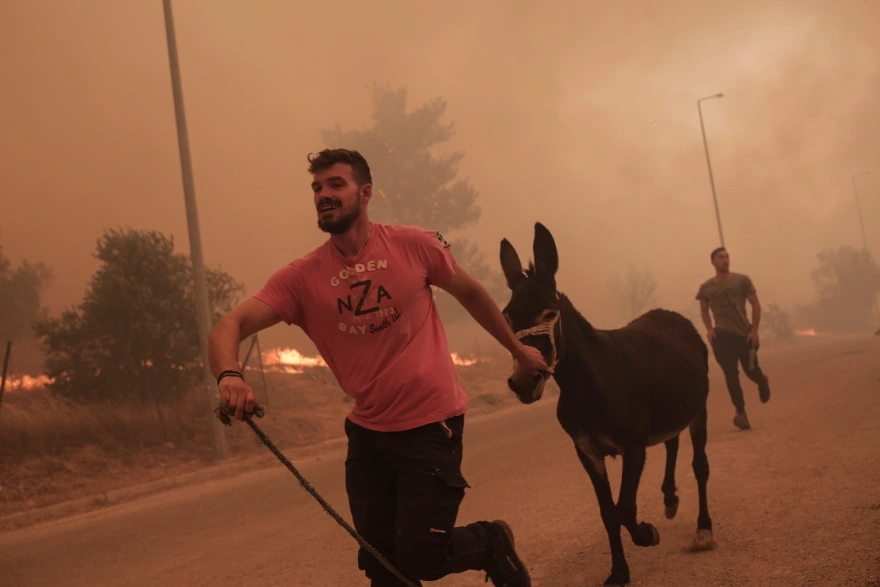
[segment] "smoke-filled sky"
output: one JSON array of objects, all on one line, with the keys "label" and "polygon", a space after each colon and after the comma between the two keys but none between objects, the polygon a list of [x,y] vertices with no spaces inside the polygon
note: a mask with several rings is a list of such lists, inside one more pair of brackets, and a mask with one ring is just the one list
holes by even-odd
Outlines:
[{"label": "smoke-filled sky", "polygon": [[[346,128],[368,125],[373,83],[407,88],[412,108],[442,95],[448,102],[447,120],[456,122],[456,135],[438,152],[465,151],[461,172],[479,192],[483,218],[469,233],[496,267],[500,238],[509,237],[525,260],[530,254],[533,223],[540,220],[554,233],[560,252],[559,286],[598,327],[621,324],[607,282],[630,264],[653,271],[659,282],[659,303],[674,310],[694,309],[697,285],[712,275],[707,254],[719,241],[695,100],[723,91],[724,97],[702,103],[724,232],[734,270],[751,275],[763,300],[790,308],[813,297],[809,273],[819,249],[861,243],[851,174],[870,169],[858,182],[869,248],[880,254],[880,2],[872,0],[713,3],[694,0],[536,3],[503,1],[426,3],[397,1],[292,3],[282,0],[176,0],[175,16],[205,261],[243,281],[252,295],[275,269],[319,245],[327,236],[317,229],[305,155],[324,147],[317,131],[339,124]],[[174,236],[181,252],[189,252],[161,1],[34,0],[0,5],[0,243],[11,260],[43,261],[55,272],[44,299],[54,313],[79,302],[96,262],[92,256],[96,240],[107,227],[156,229]],[[313,349],[298,330],[279,326],[268,332],[269,343]]]}]

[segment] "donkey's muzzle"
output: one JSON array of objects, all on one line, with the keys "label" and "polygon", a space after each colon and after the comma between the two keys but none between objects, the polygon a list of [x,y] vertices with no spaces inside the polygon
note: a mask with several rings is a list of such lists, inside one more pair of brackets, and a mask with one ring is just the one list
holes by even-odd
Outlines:
[{"label": "donkey's muzzle", "polygon": [[515,393],[522,404],[530,404],[540,399],[542,395],[546,379],[542,374],[533,375],[529,375],[517,370],[507,381],[509,389]]}]

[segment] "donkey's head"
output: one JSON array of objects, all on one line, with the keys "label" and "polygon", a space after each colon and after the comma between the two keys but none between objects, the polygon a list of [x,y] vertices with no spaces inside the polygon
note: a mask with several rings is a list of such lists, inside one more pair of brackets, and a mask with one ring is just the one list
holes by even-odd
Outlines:
[{"label": "donkey's head", "polygon": [[555,276],[558,266],[557,248],[551,234],[541,223],[536,223],[533,247],[534,261],[525,272],[513,246],[505,239],[501,241],[500,261],[508,286],[512,292],[511,299],[504,309],[503,314],[513,330],[524,344],[532,346],[541,351],[548,366],[547,370],[535,376],[528,375],[520,370],[519,365],[515,363],[514,373],[508,380],[508,385],[522,403],[529,404],[541,398],[546,380],[551,376],[558,360],[561,349],[556,346],[561,343],[559,315],[560,311],[559,298],[556,288]]}]

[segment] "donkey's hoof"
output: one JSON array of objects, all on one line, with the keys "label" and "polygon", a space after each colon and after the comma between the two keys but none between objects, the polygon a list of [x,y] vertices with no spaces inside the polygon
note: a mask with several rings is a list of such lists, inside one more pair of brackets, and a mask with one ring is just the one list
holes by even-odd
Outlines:
[{"label": "donkey's hoof", "polygon": [[665,517],[670,520],[674,519],[677,513],[679,505],[679,500],[676,495],[674,498],[666,500],[666,501],[670,502],[665,504]]},{"label": "donkey's hoof", "polygon": [[703,551],[715,548],[716,544],[711,530],[705,529],[699,529],[696,534],[692,542],[691,547],[691,551]]},{"label": "donkey's hoof", "polygon": [[626,567],[620,569],[612,569],[611,575],[607,579],[604,584],[609,585],[622,586],[630,583],[630,574],[628,568]]},{"label": "donkey's hoof", "polygon": [[645,547],[658,545],[660,541],[659,531],[651,524],[644,522],[638,524],[636,534],[633,539],[633,541],[636,545]]}]

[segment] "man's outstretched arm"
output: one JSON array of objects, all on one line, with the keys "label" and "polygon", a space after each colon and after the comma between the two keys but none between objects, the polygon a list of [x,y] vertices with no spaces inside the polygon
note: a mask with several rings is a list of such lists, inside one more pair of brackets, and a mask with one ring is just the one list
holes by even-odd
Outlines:
[{"label": "man's outstretched arm", "polygon": [[[280,319],[272,308],[256,298],[251,298],[243,302],[220,320],[209,333],[209,360],[211,371],[215,377],[228,370],[239,371],[241,367],[238,359],[240,343],[246,338],[279,322]],[[255,396],[253,390],[243,379],[236,377],[225,377],[219,382],[219,387],[222,403],[235,410],[235,418],[241,420],[244,413],[252,411],[255,403]]]},{"label": "man's outstretched arm", "polygon": [[534,375],[540,371],[547,368],[546,362],[538,349],[523,344],[519,341],[506,321],[494,301],[484,287],[456,263],[454,276],[437,286],[451,294],[485,330],[509,350],[525,372]]}]

